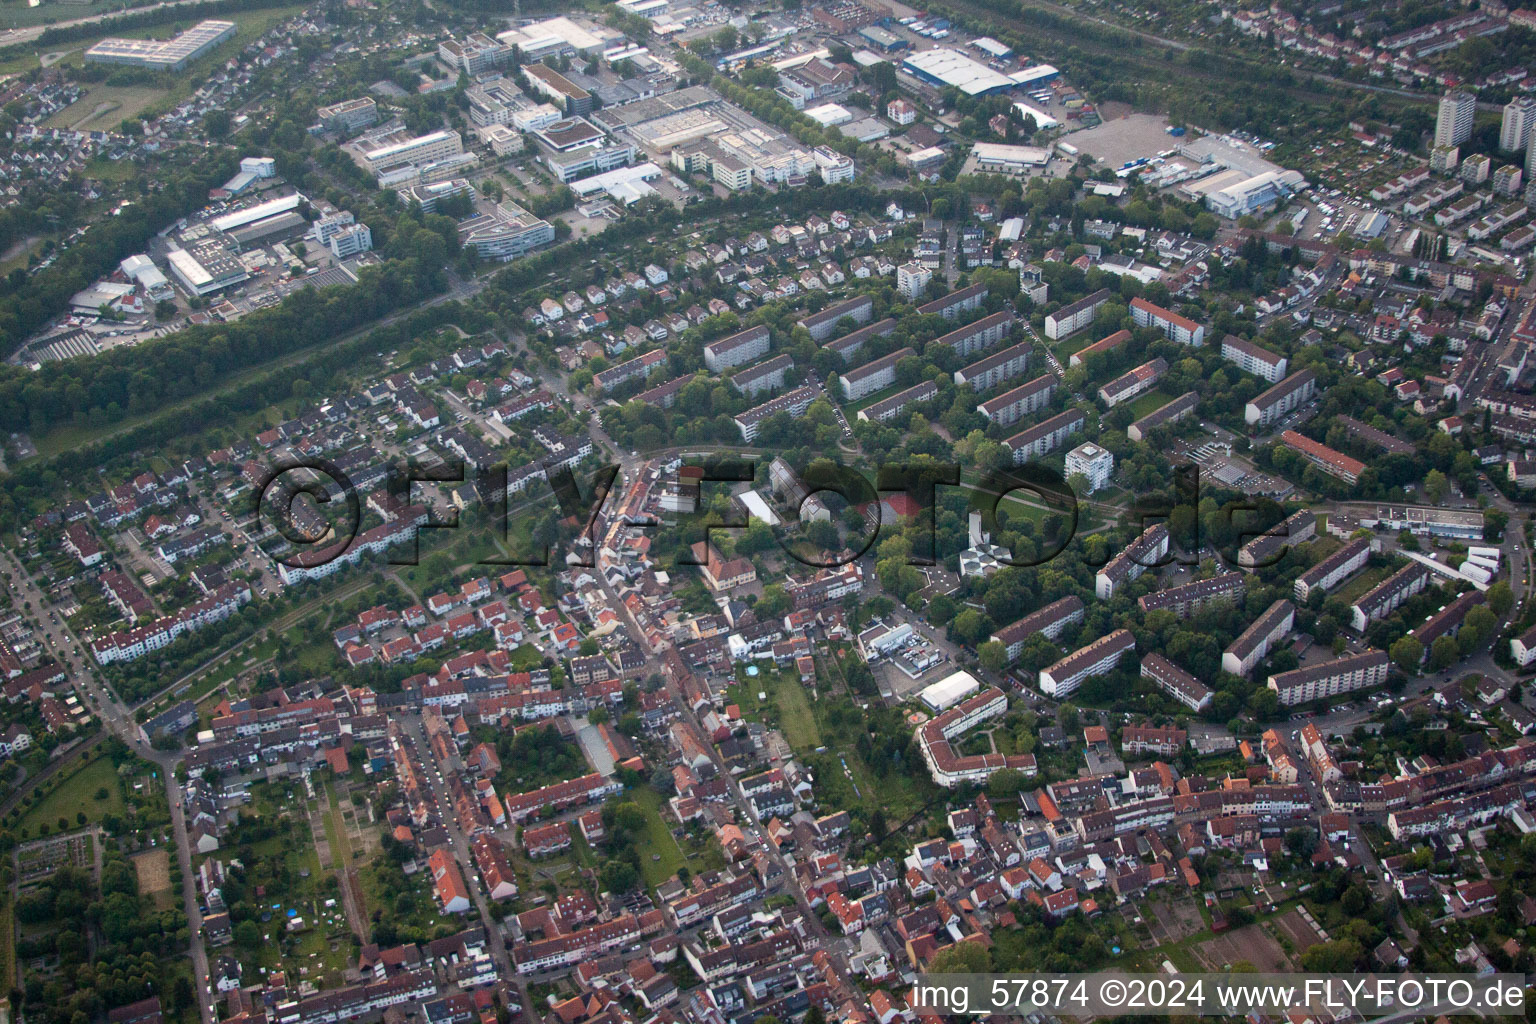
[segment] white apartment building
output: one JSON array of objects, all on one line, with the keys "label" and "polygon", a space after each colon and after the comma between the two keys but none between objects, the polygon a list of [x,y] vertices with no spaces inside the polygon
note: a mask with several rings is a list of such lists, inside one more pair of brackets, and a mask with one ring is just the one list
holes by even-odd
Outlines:
[{"label": "white apartment building", "polygon": [[896,275],[898,292],[909,302],[914,301],[923,293],[932,279],[932,271],[918,262],[909,262],[898,266]]},{"label": "white apartment building", "polygon": [[1087,489],[1090,494],[1108,485],[1113,473],[1114,461],[1113,455],[1107,450],[1091,442],[1086,442],[1068,452],[1065,457],[1065,473],[1069,481],[1074,474],[1082,474],[1087,482]]},{"label": "white apartment building", "polygon": [[1041,692],[1054,699],[1063,699],[1076,691],[1085,679],[1111,671],[1125,654],[1135,649],[1135,640],[1127,629],[1117,629],[1062,659],[1039,673],[1039,684]]}]

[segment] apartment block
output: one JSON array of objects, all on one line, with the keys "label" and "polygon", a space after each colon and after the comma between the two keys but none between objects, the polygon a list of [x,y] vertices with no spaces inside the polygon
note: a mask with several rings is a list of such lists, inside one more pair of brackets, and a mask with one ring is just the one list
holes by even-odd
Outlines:
[{"label": "apartment block", "polygon": [[1236,675],[1247,676],[1257,664],[1265,658],[1271,648],[1290,633],[1294,626],[1295,607],[1289,600],[1281,599],[1275,602],[1238,637],[1223,653],[1222,670]]},{"label": "apartment block", "polygon": [[1014,465],[1021,465],[1060,448],[1071,435],[1082,430],[1086,418],[1079,409],[1070,409],[1033,426],[1003,442],[1013,452]]},{"label": "apartment block", "polygon": [[1076,691],[1084,680],[1113,670],[1125,654],[1135,649],[1135,641],[1129,630],[1118,629],[1060,660],[1039,673],[1039,685],[1042,693],[1054,699],[1064,699]]},{"label": "apartment block", "polygon": [[1058,382],[1054,374],[1046,373],[1022,385],[977,406],[977,411],[990,421],[1001,426],[1008,426],[1035,412],[1048,407]]},{"label": "apartment block", "polygon": [[1268,688],[1276,692],[1282,706],[1290,706],[1328,698],[1381,684],[1386,680],[1389,669],[1389,660],[1385,651],[1369,650],[1361,653],[1270,676],[1267,682]]},{"label": "apartment block", "polygon": [[958,370],[953,375],[956,384],[962,386],[968,385],[976,392],[983,392],[1003,381],[1027,372],[1032,353],[1031,345],[1026,342],[1002,350]]}]

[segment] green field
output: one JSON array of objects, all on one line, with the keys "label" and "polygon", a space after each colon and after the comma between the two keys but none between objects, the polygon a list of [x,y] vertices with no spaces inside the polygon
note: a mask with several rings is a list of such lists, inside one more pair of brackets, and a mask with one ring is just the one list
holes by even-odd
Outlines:
[{"label": "green field", "polygon": [[[756,664],[760,673],[755,677],[746,676],[746,666],[738,667],[736,675],[738,682],[727,690],[739,707],[744,718],[777,727],[783,732],[786,739],[796,750],[812,750],[822,745],[822,734],[810,705],[809,696],[797,676],[774,669],[768,661]],[[766,700],[759,700],[758,693],[766,694]]]},{"label": "green field", "polygon": [[[125,119],[137,119],[154,104],[171,96],[170,91],[152,86],[124,86],[92,85],[80,99],[57,112],[45,122],[45,126],[74,130],[114,130]],[[108,168],[128,163],[124,161],[117,164],[107,163]]]},{"label": "green field", "polygon": [[694,872],[704,867],[701,862],[691,860],[679,845],[661,811],[664,798],[650,787],[641,786],[625,794],[625,798],[631,800],[646,811],[646,828],[636,845],[640,855],[641,872],[647,886],[653,887],[675,877],[679,869],[686,865]]},{"label": "green field", "polygon": [[1333,596],[1337,597],[1347,605],[1353,602],[1387,577],[1392,570],[1387,567],[1378,567],[1368,566],[1360,574],[1347,582],[1338,589]]},{"label": "green field", "polygon": [[[56,829],[60,818],[66,819],[69,829],[77,827],[79,813],[84,813],[88,822],[98,822],[107,814],[122,814],[125,806],[119,777],[112,761],[103,754],[76,770],[27,811],[18,823],[18,827],[33,835],[43,823],[51,830]],[[106,799],[97,799],[96,794],[104,788],[107,794]]]},{"label": "green field", "polygon": [[1129,405],[1135,419],[1139,419],[1172,401],[1177,396],[1168,394],[1160,389],[1155,389],[1135,398]]}]

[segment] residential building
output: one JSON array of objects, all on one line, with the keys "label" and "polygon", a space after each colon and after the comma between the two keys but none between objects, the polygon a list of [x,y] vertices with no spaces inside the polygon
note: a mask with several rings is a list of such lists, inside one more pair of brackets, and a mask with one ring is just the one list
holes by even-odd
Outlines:
[{"label": "residential building", "polygon": [[1295,606],[1289,601],[1281,598],[1275,602],[1238,637],[1223,653],[1222,664],[1223,671],[1246,677],[1258,663],[1266,657],[1271,648],[1290,633],[1294,625]]},{"label": "residential building", "polygon": [[1112,294],[1109,289],[1103,288],[1077,301],[1054,311],[1046,316],[1045,323],[1046,337],[1053,341],[1062,340],[1093,323],[1100,308],[1111,299]]},{"label": "residential building", "polygon": [[983,392],[1003,381],[1017,376],[1027,371],[1032,353],[1032,346],[1027,341],[1004,349],[954,372],[954,380],[957,385],[968,385],[976,392]]},{"label": "residential building", "polygon": [[1064,699],[1076,691],[1084,680],[1113,670],[1125,654],[1135,649],[1135,641],[1129,630],[1117,629],[1058,661],[1038,674],[1041,693],[1056,700]]},{"label": "residential building", "polygon": [[1113,473],[1114,461],[1113,455],[1105,449],[1088,441],[1069,451],[1065,457],[1064,472],[1069,481],[1074,475],[1081,474],[1086,481],[1087,493],[1091,494],[1108,485]]},{"label": "residential building", "polygon": [[1074,408],[1063,412],[1031,427],[1009,438],[1003,442],[1012,452],[1015,465],[1023,465],[1034,459],[1060,448],[1071,435],[1082,430],[1085,420],[1084,413]]},{"label": "residential building", "polygon": [[1147,528],[1123,550],[1096,574],[1095,593],[1099,600],[1108,601],[1120,585],[1136,579],[1147,569],[1159,565],[1169,552],[1170,537],[1166,523],[1156,523]]},{"label": "residential building", "polygon": [[1308,368],[1293,373],[1247,403],[1245,410],[1245,422],[1251,427],[1266,428],[1304,404],[1316,394],[1316,375]]},{"label": "residential building", "polygon": [[1439,101],[1433,144],[1437,147],[1458,146],[1470,138],[1474,125],[1477,103],[1475,94],[1465,90],[1453,90],[1446,93]]},{"label": "residential building", "polygon": [[1360,653],[1269,676],[1267,686],[1276,693],[1282,706],[1292,706],[1315,700],[1327,699],[1346,693],[1378,685],[1386,680],[1389,669],[1389,659],[1384,651],[1368,650]]},{"label": "residential building", "polygon": [[1002,643],[1006,648],[1008,662],[1016,661],[1029,637],[1038,634],[1055,641],[1068,626],[1081,622],[1084,616],[1084,605],[1080,598],[1070,595],[1054,602],[1009,625],[995,631],[989,639]]},{"label": "residential building", "polygon": [[988,420],[1001,426],[1008,426],[1031,414],[1049,406],[1056,387],[1059,382],[1054,373],[1046,373],[1022,385],[980,404],[975,408]]},{"label": "residential building", "polygon": [[1277,383],[1286,375],[1288,362],[1286,358],[1232,334],[1226,334],[1221,342],[1221,355],[1235,363],[1243,371],[1260,377],[1271,384]]},{"label": "residential building", "polygon": [[1430,568],[1414,560],[1396,572],[1356,600],[1351,607],[1351,627],[1362,633],[1370,623],[1388,616],[1410,598],[1423,591],[1429,582]]},{"label": "residential building", "polygon": [[1296,601],[1306,603],[1315,591],[1327,592],[1365,566],[1369,558],[1372,548],[1371,540],[1360,538],[1348,542],[1298,577],[1293,586]]},{"label": "residential building", "polygon": [[1131,301],[1130,309],[1133,320],[1139,327],[1154,327],[1161,331],[1168,339],[1182,344],[1199,346],[1204,343],[1204,327],[1183,316],[1153,304],[1138,296]]},{"label": "residential building", "polygon": [[839,375],[838,379],[841,392],[845,401],[853,402],[890,386],[896,382],[896,367],[901,360],[917,354],[909,347],[905,347]]},{"label": "residential building", "polygon": [[1141,676],[1149,679],[1172,698],[1193,711],[1202,712],[1211,705],[1212,693],[1192,675],[1177,666],[1161,655],[1150,653],[1143,657],[1140,668]]}]

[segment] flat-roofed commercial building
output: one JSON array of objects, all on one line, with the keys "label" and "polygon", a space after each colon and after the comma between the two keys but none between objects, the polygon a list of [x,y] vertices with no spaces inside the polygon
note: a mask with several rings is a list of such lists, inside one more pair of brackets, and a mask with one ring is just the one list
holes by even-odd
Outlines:
[{"label": "flat-roofed commercial building", "polygon": [[839,375],[839,385],[845,400],[850,402],[858,400],[892,385],[896,382],[896,366],[903,359],[917,354],[909,347],[905,347]]},{"label": "flat-roofed commercial building", "polygon": [[1233,362],[1242,370],[1260,377],[1271,384],[1278,383],[1286,374],[1288,363],[1287,358],[1240,337],[1228,333],[1222,338],[1221,353],[1223,357]]},{"label": "flat-roofed commercial building", "polygon": [[1083,620],[1085,608],[1082,600],[1074,595],[1068,595],[1009,625],[996,630],[989,638],[1004,645],[1008,662],[1016,661],[1029,637],[1039,634],[1056,641],[1067,627]]},{"label": "flat-roofed commercial building", "polygon": [[1086,419],[1081,410],[1073,408],[1063,412],[1009,438],[1004,443],[1012,452],[1014,464],[1021,465],[1058,449],[1074,434],[1082,430]]},{"label": "flat-roofed commercial building", "polygon": [[1308,368],[1294,373],[1248,402],[1245,408],[1245,422],[1251,426],[1266,427],[1302,405],[1316,393],[1316,375]]},{"label": "flat-roofed commercial building", "polygon": [[180,71],[188,64],[237,34],[238,26],[232,21],[209,19],[201,22],[169,40],[133,39],[110,37],[102,40],[86,51],[86,63],[107,63],[128,65],[158,71]]},{"label": "flat-roofed commercial building", "polygon": [[244,282],[249,278],[248,272],[233,252],[221,242],[207,241],[185,249],[176,249],[166,253],[167,264],[176,280],[191,294],[205,296]]},{"label": "flat-roofed commercial building", "polygon": [[509,201],[504,201],[493,208],[492,212],[475,216],[459,223],[458,228],[462,246],[476,249],[482,259],[504,262],[520,257],[538,246],[552,243],[556,237],[552,225]]},{"label": "flat-roofed commercial building", "polygon": [[463,152],[462,139],[458,132],[451,130],[442,130],[361,151],[360,158],[363,168],[376,175],[411,164],[419,165],[434,162]]},{"label": "flat-roofed commercial building", "polygon": [[1325,699],[1377,685],[1385,681],[1389,670],[1389,660],[1386,652],[1375,650],[1368,651],[1270,676],[1267,682],[1268,688],[1276,692],[1282,706],[1293,706],[1314,700]]},{"label": "flat-roofed commercial building", "polygon": [[534,90],[549,99],[568,116],[580,116],[591,112],[594,106],[593,98],[590,93],[543,63],[523,64],[522,70]]},{"label": "flat-roofed commercial building", "polygon": [[1031,414],[1049,406],[1058,381],[1054,374],[1046,373],[1022,385],[977,406],[977,411],[990,421],[1001,426],[1008,426]]},{"label": "flat-roofed commercial building", "polygon": [[1314,591],[1328,592],[1367,564],[1372,548],[1369,539],[1361,538],[1350,541],[1299,576],[1292,587],[1297,601],[1306,603]]},{"label": "flat-roofed commercial building", "polygon": [[1373,622],[1388,616],[1410,598],[1423,591],[1428,583],[1431,570],[1425,565],[1415,561],[1399,570],[1362,596],[1351,607],[1352,625],[1355,630],[1362,632]]},{"label": "flat-roofed commercial building", "polygon": [[1127,435],[1131,440],[1140,442],[1146,439],[1151,430],[1163,425],[1174,422],[1193,413],[1199,402],[1199,393],[1191,390],[1132,423],[1127,429]]},{"label": "flat-roofed commercial building", "polygon": [[983,392],[1003,381],[1019,375],[1027,371],[1032,352],[1030,344],[1026,342],[1002,350],[954,372],[954,380],[957,385],[968,385],[976,392]]},{"label": "flat-roofed commercial building", "polygon": [[1237,638],[1223,653],[1222,669],[1232,674],[1246,677],[1258,663],[1264,659],[1271,648],[1290,633],[1294,625],[1295,606],[1288,600],[1282,599],[1276,601]]},{"label": "flat-roofed commercial building", "polygon": [[1204,340],[1204,327],[1189,319],[1138,297],[1131,300],[1130,309],[1133,320],[1139,327],[1157,327],[1169,340],[1188,345],[1202,345]]},{"label": "flat-roofed commercial building", "polygon": [[1103,288],[1073,303],[1067,305],[1046,315],[1045,328],[1047,337],[1052,340],[1061,340],[1093,323],[1100,308],[1111,299],[1112,294],[1108,288]]},{"label": "flat-roofed commercial building", "polygon": [[377,105],[371,97],[361,97],[318,108],[317,115],[320,123],[328,130],[349,134],[370,126],[378,121]]},{"label": "flat-roofed commercial building", "polygon": [[1211,703],[1213,693],[1192,675],[1158,654],[1150,653],[1143,657],[1140,668],[1140,674],[1151,681],[1171,697],[1192,710],[1198,712],[1205,710]]},{"label": "flat-roofed commercial building", "polygon": [[476,32],[468,35],[462,40],[449,39],[439,43],[438,56],[441,61],[453,70],[472,77],[492,70],[508,62],[511,56],[511,48],[483,33]]},{"label": "flat-roofed commercial building", "polygon": [[1356,483],[1366,467],[1362,462],[1326,446],[1293,430],[1286,430],[1281,435],[1281,442],[1287,447],[1297,452],[1324,472],[1351,484]]},{"label": "flat-roofed commercial building", "polygon": [[1118,629],[1069,655],[1039,673],[1039,685],[1042,693],[1054,699],[1063,699],[1076,691],[1084,680],[1113,670],[1125,654],[1135,649],[1135,641],[1129,630]]},{"label": "flat-roofed commercial building", "polygon": [[823,342],[832,336],[842,318],[850,318],[857,326],[868,322],[872,316],[873,306],[871,297],[867,295],[859,295],[828,306],[816,313],[810,314],[798,321],[799,325],[805,327],[815,341]]}]

